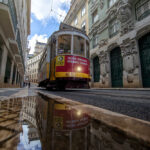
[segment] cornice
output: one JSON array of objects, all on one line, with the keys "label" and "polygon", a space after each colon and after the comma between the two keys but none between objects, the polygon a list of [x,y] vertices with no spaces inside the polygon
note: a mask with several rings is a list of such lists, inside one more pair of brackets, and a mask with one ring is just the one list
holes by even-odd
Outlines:
[{"label": "cornice", "polygon": [[83,6],[86,2],[88,0],[76,0],[71,6],[63,22],[67,24],[71,24],[71,23],[74,19],[79,11]]}]

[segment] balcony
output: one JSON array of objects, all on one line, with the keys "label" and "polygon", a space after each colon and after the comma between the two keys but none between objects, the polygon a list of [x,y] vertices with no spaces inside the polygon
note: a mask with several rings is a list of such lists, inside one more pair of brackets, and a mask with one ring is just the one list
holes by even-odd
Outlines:
[{"label": "balcony", "polygon": [[16,13],[15,6],[14,2],[11,0],[0,0],[0,17],[2,30],[4,31],[6,38],[16,39],[15,38],[15,34],[17,27],[17,17]]}]

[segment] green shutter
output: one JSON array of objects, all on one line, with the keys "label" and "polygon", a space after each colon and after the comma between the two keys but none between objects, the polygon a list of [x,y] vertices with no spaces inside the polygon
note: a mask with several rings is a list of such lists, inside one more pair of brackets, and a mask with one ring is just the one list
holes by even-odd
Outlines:
[{"label": "green shutter", "polygon": [[7,83],[8,83],[10,79],[11,69],[11,60],[9,56],[7,58],[6,68],[4,82]]},{"label": "green shutter", "polygon": [[110,55],[111,59],[111,75],[112,83],[112,87],[123,87],[123,66],[121,52],[120,48],[115,48],[115,49],[111,51]]},{"label": "green shutter", "polygon": [[93,61],[93,65],[94,69],[93,67],[94,71],[94,82],[99,82],[100,80],[100,67],[99,60],[98,56],[94,58]]},{"label": "green shutter", "polygon": [[139,40],[140,55],[141,63],[142,78],[143,80],[143,87],[150,87],[150,33],[146,35]]}]

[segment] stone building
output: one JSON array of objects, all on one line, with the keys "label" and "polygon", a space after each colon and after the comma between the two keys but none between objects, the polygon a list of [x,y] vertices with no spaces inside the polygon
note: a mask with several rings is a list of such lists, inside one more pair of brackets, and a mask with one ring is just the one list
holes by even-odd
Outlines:
[{"label": "stone building", "polygon": [[45,43],[37,42],[35,48],[35,50],[34,55],[27,60],[26,75],[26,79],[27,77],[29,81],[34,83],[38,83],[38,75],[39,63],[42,56],[43,52],[44,49],[46,44]]},{"label": "stone building", "polygon": [[91,63],[92,87],[105,87],[103,88],[112,87],[122,87],[129,88],[150,87],[150,0],[89,0],[89,32],[91,55]]},{"label": "stone building", "polygon": [[27,38],[30,33],[30,19],[31,1],[29,0],[0,0],[0,51],[0,87],[17,87],[21,85],[24,79],[25,61],[27,46]]},{"label": "stone building", "polygon": [[89,31],[87,30],[89,29],[88,24],[88,0],[71,0],[71,4],[70,9],[67,14],[63,22],[66,24],[71,25],[75,27],[83,30],[86,31],[87,35]]}]

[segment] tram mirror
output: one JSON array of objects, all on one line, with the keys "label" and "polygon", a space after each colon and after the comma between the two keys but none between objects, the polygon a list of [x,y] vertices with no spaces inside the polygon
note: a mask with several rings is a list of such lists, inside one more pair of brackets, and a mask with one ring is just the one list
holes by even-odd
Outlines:
[{"label": "tram mirror", "polygon": [[58,54],[71,54],[71,35],[60,35],[58,38]]},{"label": "tram mirror", "polygon": [[81,55],[81,56],[85,56],[85,49],[84,42],[84,38],[80,37],[81,36],[76,36],[75,34],[74,39],[74,54]]}]

